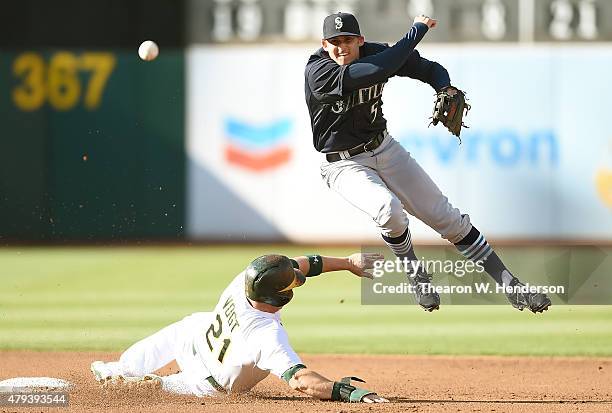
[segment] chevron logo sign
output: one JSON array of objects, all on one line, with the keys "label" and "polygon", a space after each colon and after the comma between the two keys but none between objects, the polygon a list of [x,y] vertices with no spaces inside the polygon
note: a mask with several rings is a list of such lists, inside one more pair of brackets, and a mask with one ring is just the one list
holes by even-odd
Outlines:
[{"label": "chevron logo sign", "polygon": [[286,141],[289,136],[293,126],[292,120],[288,118],[279,119],[264,125],[253,125],[234,118],[227,118],[224,122],[224,131],[226,136],[225,155],[226,161],[235,166],[255,172],[263,172],[275,169],[288,162],[291,158],[291,148]]}]

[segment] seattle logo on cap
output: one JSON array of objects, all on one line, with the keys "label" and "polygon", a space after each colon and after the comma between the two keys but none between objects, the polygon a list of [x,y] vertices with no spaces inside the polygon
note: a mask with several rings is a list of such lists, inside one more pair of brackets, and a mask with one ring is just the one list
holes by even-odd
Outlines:
[{"label": "seattle logo on cap", "polygon": [[342,17],[336,17],[334,21],[335,21],[335,27],[338,31],[339,30],[343,27],[343,22],[341,18]]}]

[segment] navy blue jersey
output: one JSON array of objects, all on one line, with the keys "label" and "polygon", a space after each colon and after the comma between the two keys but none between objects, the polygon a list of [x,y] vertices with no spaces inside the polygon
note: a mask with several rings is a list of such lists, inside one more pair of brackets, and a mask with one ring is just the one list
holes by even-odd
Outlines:
[{"label": "navy blue jersey", "polygon": [[411,31],[391,48],[387,44],[366,42],[360,49],[360,58],[347,65],[338,65],[322,48],[310,56],[305,71],[305,96],[310,115],[313,134],[313,144],[318,151],[325,153],[347,150],[370,140],[386,129],[386,121],[382,112],[382,94],[384,86],[389,78],[396,75],[414,78],[430,84],[434,89],[439,90],[451,84],[448,73],[442,66],[421,57],[414,48],[428,30],[426,24],[418,23],[411,27]]}]

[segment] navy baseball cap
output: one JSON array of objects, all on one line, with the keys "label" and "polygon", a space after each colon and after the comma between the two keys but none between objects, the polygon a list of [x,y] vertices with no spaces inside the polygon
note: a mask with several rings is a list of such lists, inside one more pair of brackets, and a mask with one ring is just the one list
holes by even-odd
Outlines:
[{"label": "navy baseball cap", "polygon": [[324,19],[323,28],[323,39],[330,39],[339,36],[361,36],[360,28],[357,20],[354,15],[347,13],[339,12],[328,16]]}]

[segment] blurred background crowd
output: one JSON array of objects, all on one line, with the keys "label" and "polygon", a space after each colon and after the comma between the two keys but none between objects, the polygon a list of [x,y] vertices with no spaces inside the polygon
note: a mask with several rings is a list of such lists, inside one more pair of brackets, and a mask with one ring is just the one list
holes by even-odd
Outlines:
[{"label": "blurred background crowd", "polygon": [[[283,241],[302,243],[354,243],[378,240],[375,226],[325,187],[319,176],[320,155],[314,150],[303,92],[303,69],[309,55],[319,47],[323,16],[336,11],[350,11],[358,17],[366,40],[394,43],[409,29],[414,15],[424,13],[440,20],[437,28],[429,33],[418,47],[422,55],[447,67],[454,84],[467,91],[472,107],[462,145],[440,127],[428,127],[434,91],[428,86],[409,79],[391,79],[385,90],[383,108],[391,135],[407,148],[450,198],[491,240],[520,242],[555,241],[602,243],[612,242],[612,134],[608,126],[608,96],[612,95],[609,73],[612,66],[612,2],[601,0],[140,0],[53,1],[6,1],[0,14],[0,243],[118,242],[139,240],[230,242]],[[160,44],[160,56],[152,62],[140,61],[136,52],[141,42],[150,38]],[[415,220],[410,224],[416,242],[439,243],[439,236]],[[307,199],[296,199],[295,193],[308,194]]]}]

